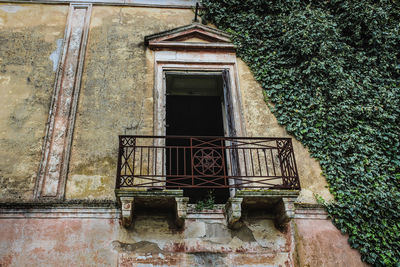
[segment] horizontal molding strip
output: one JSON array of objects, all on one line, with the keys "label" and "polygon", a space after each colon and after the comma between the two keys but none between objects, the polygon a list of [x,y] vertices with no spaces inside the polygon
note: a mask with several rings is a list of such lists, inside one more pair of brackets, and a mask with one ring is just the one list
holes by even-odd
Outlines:
[{"label": "horizontal molding strip", "polygon": [[73,0],[0,0],[0,3],[20,4],[24,3],[25,4],[81,4],[79,3],[86,4],[100,5],[121,6],[144,7],[174,8],[193,8],[196,4],[197,0],[77,0],[71,1]]},{"label": "horizontal molding strip", "polygon": [[22,209],[4,209],[0,208],[0,219],[37,219],[58,218],[73,219],[77,218],[82,219],[120,219],[120,211],[115,208],[78,208],[64,207],[62,208],[44,208]]},{"label": "horizontal molding strip", "polygon": [[325,220],[329,219],[328,214],[323,207],[318,205],[312,206],[305,206],[297,205],[296,204],[295,209],[294,219],[304,219],[321,220]]}]

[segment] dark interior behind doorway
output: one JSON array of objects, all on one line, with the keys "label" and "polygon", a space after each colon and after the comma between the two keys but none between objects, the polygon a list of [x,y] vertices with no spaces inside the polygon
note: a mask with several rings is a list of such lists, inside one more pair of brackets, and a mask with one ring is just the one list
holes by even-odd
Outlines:
[{"label": "dark interior behind doorway", "polygon": [[[211,90],[210,86],[201,90],[201,85],[190,83],[191,79],[186,76],[186,81],[180,83],[182,87],[186,87],[189,89],[184,89],[176,90],[178,86],[173,87],[168,81],[168,75],[167,78],[166,118],[166,132],[167,136],[224,136],[224,127],[222,109],[222,89],[215,90]],[[207,197],[211,189],[203,188],[184,188],[184,195],[189,197],[192,204]],[[227,188],[218,188],[211,191],[216,203],[225,203],[229,196],[229,192]],[[180,162],[176,162],[176,158],[172,151],[171,159],[167,155],[167,168],[180,168],[182,171],[184,163],[180,159]],[[186,146],[190,145],[188,139],[168,139],[166,146]],[[190,173],[191,169],[190,152],[186,156],[186,168]],[[182,180],[183,183],[191,184],[191,179]],[[226,153],[220,149],[219,153]],[[194,78],[199,79],[199,75]],[[209,78],[205,75],[204,79]],[[207,85],[207,81],[203,84]]]}]

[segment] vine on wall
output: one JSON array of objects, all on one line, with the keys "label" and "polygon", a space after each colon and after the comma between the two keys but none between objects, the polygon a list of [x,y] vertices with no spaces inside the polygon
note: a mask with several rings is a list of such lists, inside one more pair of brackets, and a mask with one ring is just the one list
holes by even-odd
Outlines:
[{"label": "vine on wall", "polygon": [[397,0],[307,0],[255,0],[251,1],[231,0],[203,0],[203,18],[231,34],[232,39],[238,48],[237,53],[250,67],[255,77],[265,90],[268,102],[274,103],[270,107],[281,124],[310,150],[313,156],[319,160],[335,199],[334,203],[327,204],[327,209],[337,227],[349,236],[349,244],[360,251],[363,260],[376,266],[400,266],[400,72],[400,5]]}]

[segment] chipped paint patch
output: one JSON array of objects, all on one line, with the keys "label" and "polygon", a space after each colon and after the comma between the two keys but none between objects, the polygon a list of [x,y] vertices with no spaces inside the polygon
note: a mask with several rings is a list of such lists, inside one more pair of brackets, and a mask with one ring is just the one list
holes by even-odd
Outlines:
[{"label": "chipped paint patch", "polygon": [[0,84],[3,85],[8,85],[11,79],[10,76],[0,76]]},{"label": "chipped paint patch", "polygon": [[62,49],[63,41],[63,39],[57,39],[56,43],[57,45],[57,46],[56,50],[53,51],[49,57],[51,61],[52,59],[53,65],[53,72],[56,72],[58,65]]},{"label": "chipped paint patch", "polygon": [[248,224],[248,228],[253,235],[258,244],[264,248],[268,249],[275,249],[279,248],[283,249],[285,246],[287,241],[284,236],[281,232],[277,231],[272,220],[258,220]]},{"label": "chipped paint patch", "polygon": [[19,11],[24,9],[23,7],[15,5],[0,5],[0,10],[1,10],[8,13],[15,13]]},{"label": "chipped paint patch", "polygon": [[188,224],[186,228],[185,233],[186,237],[195,238],[201,238],[206,236],[206,224],[203,222],[193,222],[189,224]]}]

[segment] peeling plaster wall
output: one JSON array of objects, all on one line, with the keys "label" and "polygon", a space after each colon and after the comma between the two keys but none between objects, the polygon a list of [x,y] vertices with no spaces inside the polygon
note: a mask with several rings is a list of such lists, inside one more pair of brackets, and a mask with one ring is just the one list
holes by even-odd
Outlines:
[{"label": "peeling plaster wall", "polygon": [[271,219],[248,219],[244,221],[245,225],[241,229],[233,231],[226,227],[225,219],[187,219],[183,230],[174,228],[171,218],[166,221],[164,216],[149,216],[144,214],[137,217],[132,228],[127,230],[121,229],[118,243],[114,242],[115,247],[120,251],[119,260],[121,266],[134,266],[139,263],[144,264],[184,266],[287,266],[290,262],[290,247],[288,241],[288,235],[276,230]]},{"label": "peeling plaster wall", "polygon": [[93,10],[80,97],[72,146],[69,176],[67,180],[66,197],[70,199],[109,199],[114,197],[115,180],[119,134],[153,134],[153,60],[152,52],[146,50],[144,43],[144,36],[191,23],[193,18],[193,11],[186,9],[167,9],[94,6]]},{"label": "peeling plaster wall", "polygon": [[292,139],[301,186],[302,189],[298,201],[305,203],[316,203],[315,194],[322,196],[327,201],[334,199],[328,189],[328,185],[324,176],[321,175],[322,171],[318,161],[312,158],[307,149],[302,144],[287,133],[284,127],[280,125],[275,117],[269,109],[264,99],[263,90],[254,78],[250,70],[242,60],[238,59],[238,68],[244,115],[246,123],[247,136],[284,137],[291,137]]},{"label": "peeling plaster wall", "polygon": [[112,248],[112,241],[115,238],[118,227],[118,221],[111,219],[106,220],[96,219],[38,219],[2,219],[0,226],[0,266],[8,267],[9,266],[73,266],[117,266],[117,254]]},{"label": "peeling plaster wall", "polygon": [[259,218],[245,220],[245,226],[240,229],[234,231],[227,229],[225,219],[187,219],[184,229],[177,229],[172,220],[172,214],[167,213],[155,215],[142,213],[135,218],[134,225],[128,229],[120,227],[117,219],[76,219],[72,218],[44,219],[2,219],[0,226],[0,266],[131,266],[290,266],[291,261],[289,257],[290,249],[289,236],[275,229],[272,220]]},{"label": "peeling plaster wall", "polygon": [[34,5],[14,5],[0,4],[0,90],[1,94],[0,101],[0,200],[26,200],[32,198],[33,190],[41,155],[41,151],[54,83],[55,76],[54,61],[58,59],[60,42],[63,37],[68,11],[68,6]]},{"label": "peeling plaster wall", "polygon": [[244,226],[238,230],[227,229],[225,218],[210,218],[213,214],[208,214],[206,219],[197,213],[187,220],[183,229],[178,229],[173,222],[173,214],[165,212],[141,212],[135,216],[133,225],[128,230],[119,225],[118,219],[100,219],[94,217],[90,219],[65,218],[36,218],[2,219],[0,225],[0,266],[8,267],[15,266],[170,266],[317,266],[334,267],[339,266],[364,267],[369,266],[361,262],[359,253],[348,245],[346,236],[342,235],[328,220],[314,219],[295,219],[295,242],[292,241],[291,231],[281,232],[274,227],[272,220],[266,217],[248,217],[244,219]]}]

